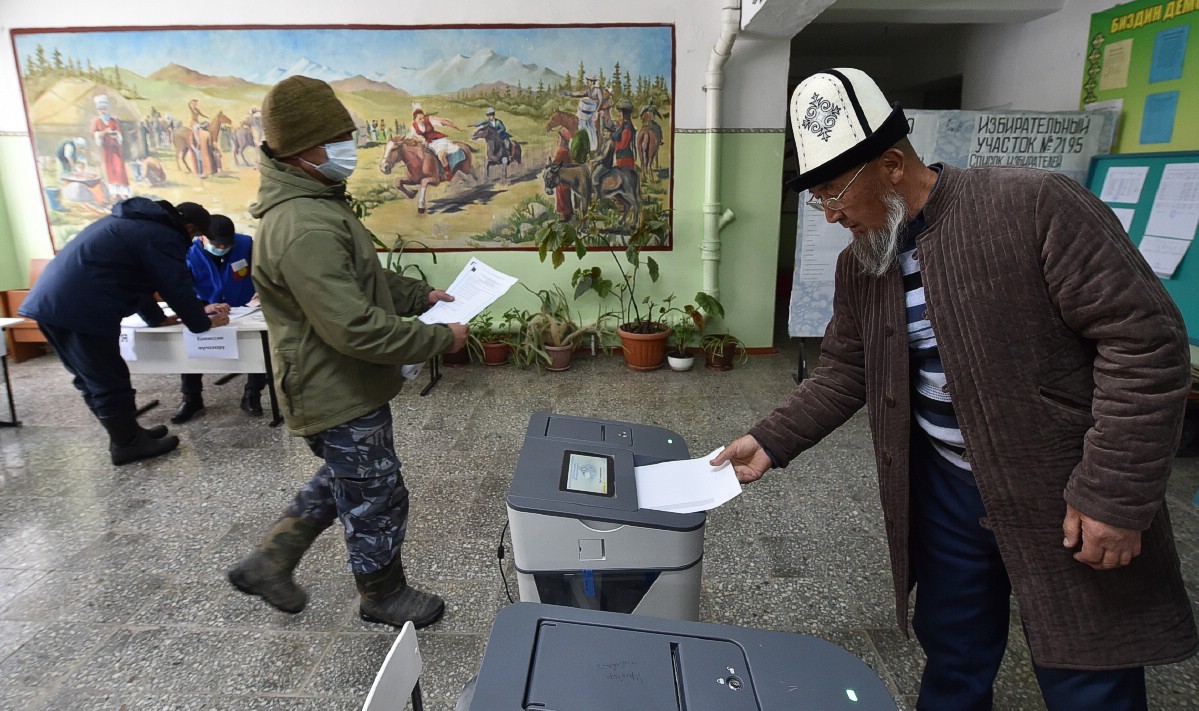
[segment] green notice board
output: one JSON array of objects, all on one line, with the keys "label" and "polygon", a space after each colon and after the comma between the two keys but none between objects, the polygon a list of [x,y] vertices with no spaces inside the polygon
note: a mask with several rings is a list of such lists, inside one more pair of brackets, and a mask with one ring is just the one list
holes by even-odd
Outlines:
[{"label": "green notice board", "polygon": [[1082,108],[1121,108],[1123,116],[1113,153],[1177,151],[1199,149],[1199,125],[1193,119],[1199,112],[1199,3],[1194,0],[1134,0],[1092,15],[1080,104]]},{"label": "green notice board", "polygon": [[1167,268],[1155,268],[1183,315],[1190,342],[1199,346],[1199,245],[1189,244],[1199,233],[1194,220],[1199,209],[1199,151],[1121,154],[1098,156],[1092,160],[1086,186],[1112,208],[1126,225],[1133,242],[1145,250],[1149,247],[1143,244],[1147,235],[1154,244],[1186,251],[1172,274],[1166,274]]}]

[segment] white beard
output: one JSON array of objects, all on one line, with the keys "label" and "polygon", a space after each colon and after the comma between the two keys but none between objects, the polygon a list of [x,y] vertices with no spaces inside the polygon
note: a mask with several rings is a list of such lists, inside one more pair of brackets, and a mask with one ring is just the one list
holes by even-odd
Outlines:
[{"label": "white beard", "polygon": [[864,273],[877,277],[883,276],[897,261],[900,230],[907,221],[908,206],[899,194],[892,191],[882,197],[887,210],[887,221],[883,228],[869,231],[861,237],[853,239],[850,246],[852,255],[856,258]]}]

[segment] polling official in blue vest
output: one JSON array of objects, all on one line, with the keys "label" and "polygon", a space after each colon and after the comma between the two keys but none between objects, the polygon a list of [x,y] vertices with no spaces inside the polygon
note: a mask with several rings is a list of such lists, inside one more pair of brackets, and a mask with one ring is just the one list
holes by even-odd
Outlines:
[{"label": "polling official in blue vest", "polygon": [[[256,292],[251,278],[252,240],[248,235],[235,233],[234,222],[225,215],[213,214],[207,235],[195,237],[187,254],[187,263],[192,275],[197,295],[202,300],[211,304],[226,304],[231,307],[245,306],[256,300]],[[204,411],[202,373],[186,373],[181,376],[182,401],[171,420],[175,425],[186,422]],[[266,384],[265,373],[248,374],[240,406],[250,416],[262,416],[261,393]]]}]

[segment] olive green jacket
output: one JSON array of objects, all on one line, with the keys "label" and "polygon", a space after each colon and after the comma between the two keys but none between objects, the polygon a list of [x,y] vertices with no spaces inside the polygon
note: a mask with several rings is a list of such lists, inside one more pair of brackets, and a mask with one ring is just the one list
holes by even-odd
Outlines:
[{"label": "olive green jacket", "polygon": [[370,234],[348,204],[344,183],[325,185],[294,168],[263,155],[259,167],[261,181],[257,201],[249,210],[260,222],[255,241],[253,276],[271,340],[275,385],[282,399],[284,420],[293,435],[311,435],[361,416],[390,401],[402,388],[401,365],[422,362],[453,347],[453,334],[448,327],[406,319],[428,308],[429,285],[382,268]]}]

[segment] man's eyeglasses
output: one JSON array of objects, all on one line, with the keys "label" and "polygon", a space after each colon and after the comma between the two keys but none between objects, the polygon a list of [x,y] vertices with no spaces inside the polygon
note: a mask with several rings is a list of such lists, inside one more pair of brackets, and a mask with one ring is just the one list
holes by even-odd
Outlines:
[{"label": "man's eyeglasses", "polygon": [[864,169],[869,162],[863,164],[840,192],[833,198],[823,199],[813,196],[808,199],[806,203],[810,208],[821,211],[831,210],[832,211],[841,211],[845,206],[842,199],[849,188]]}]

